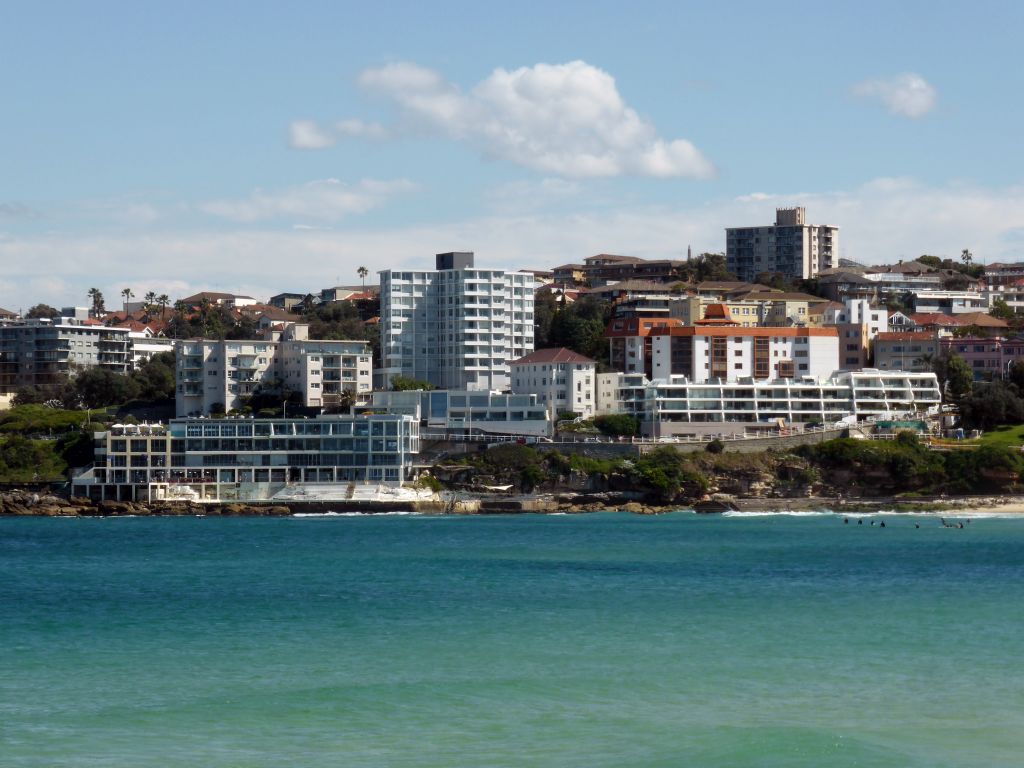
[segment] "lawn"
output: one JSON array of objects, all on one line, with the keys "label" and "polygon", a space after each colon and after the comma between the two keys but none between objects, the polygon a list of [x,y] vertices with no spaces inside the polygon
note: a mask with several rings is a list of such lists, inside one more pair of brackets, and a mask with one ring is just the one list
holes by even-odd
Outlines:
[{"label": "lawn", "polygon": [[980,440],[980,444],[987,445],[1012,446],[1017,446],[1024,445],[1024,424],[1019,425],[1003,425],[985,433]]}]

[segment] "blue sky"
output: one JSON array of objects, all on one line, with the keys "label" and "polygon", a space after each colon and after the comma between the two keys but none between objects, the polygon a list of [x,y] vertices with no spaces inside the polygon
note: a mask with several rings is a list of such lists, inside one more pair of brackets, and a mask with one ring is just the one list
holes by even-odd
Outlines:
[{"label": "blue sky", "polygon": [[545,268],[604,251],[661,257],[724,248],[723,226],[771,222],[775,206],[803,204],[811,221],[840,225],[842,255],[870,263],[971,248],[980,261],[1024,259],[1024,191],[1019,143],[1024,72],[1018,38],[1024,13],[1016,3],[709,4],[655,3],[378,3],[43,4],[0,6],[3,138],[0,155],[0,306],[17,310],[33,303],[82,304],[91,285],[113,299],[124,286],[178,295],[205,288],[267,295],[357,281],[354,270],[431,264],[435,251],[472,248],[481,264]]}]

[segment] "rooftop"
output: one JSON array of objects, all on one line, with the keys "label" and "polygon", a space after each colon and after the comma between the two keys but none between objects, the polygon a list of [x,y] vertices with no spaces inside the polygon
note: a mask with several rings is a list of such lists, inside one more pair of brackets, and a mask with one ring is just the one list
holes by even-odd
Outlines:
[{"label": "rooftop", "polygon": [[567,363],[595,364],[596,361],[569,349],[564,348],[552,348],[537,350],[517,360],[513,361],[511,365],[532,364]]}]

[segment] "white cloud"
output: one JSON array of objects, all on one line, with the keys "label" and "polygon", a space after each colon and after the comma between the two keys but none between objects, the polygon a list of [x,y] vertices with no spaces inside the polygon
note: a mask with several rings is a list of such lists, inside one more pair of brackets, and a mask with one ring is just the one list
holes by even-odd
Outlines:
[{"label": "white cloud", "polygon": [[[171,233],[127,231],[116,235],[23,235],[0,240],[0,262],[6,266],[0,286],[0,307],[19,309],[41,301],[56,306],[85,303],[87,288],[98,284],[110,302],[126,284],[139,294],[151,289],[177,297],[203,289],[235,291],[265,298],[281,291],[311,291],[339,280],[356,282],[356,268],[363,263],[373,269],[431,267],[434,253],[455,249],[475,250],[480,266],[544,268],[608,251],[651,258],[682,257],[691,243],[695,252],[724,249],[724,227],[771,223],[776,206],[804,205],[811,222],[840,225],[840,255],[867,263],[889,262],[928,253],[955,257],[968,247],[979,262],[1024,260],[1024,187],[984,188],[958,184],[929,186],[906,179],[878,179],[851,190],[746,196],[690,206],[632,206],[585,203],[558,211],[549,208],[511,212],[429,226],[390,227],[381,231],[348,227],[333,229]],[[51,275],[60,275],[59,283],[48,283]]]},{"label": "white cloud", "polygon": [[854,86],[853,91],[855,95],[878,100],[894,115],[915,119],[923,117],[935,108],[937,101],[937,90],[921,76],[914,73],[903,73],[891,77],[868,80]]},{"label": "white cloud", "polygon": [[292,148],[306,150],[318,150],[333,146],[340,140],[348,138],[359,138],[375,140],[386,138],[389,132],[382,124],[355,119],[340,120],[329,126],[323,126],[315,121],[307,120],[293,121],[289,127],[289,143]]},{"label": "white cloud", "polygon": [[[393,104],[400,111],[400,131],[408,133],[427,132],[471,145],[487,157],[511,162],[540,172],[570,178],[633,176],[707,178],[716,174],[713,164],[690,142],[684,139],[667,140],[659,137],[654,126],[623,101],[611,74],[579,60],[563,64],[543,64],[511,70],[497,69],[466,93],[437,73],[412,63],[399,62],[362,72],[358,83],[368,92]],[[383,126],[351,120],[336,124],[334,135],[384,136],[388,131]],[[311,136],[320,139],[330,132],[301,123]],[[305,144],[312,149],[315,140]]]},{"label": "white cloud", "polygon": [[254,190],[247,198],[211,201],[199,206],[204,212],[237,222],[250,222],[291,217],[328,221],[334,221],[351,214],[365,213],[397,194],[411,190],[415,185],[407,180],[381,181],[368,178],[351,185],[332,178],[272,191]]},{"label": "white cloud", "polygon": [[315,121],[305,120],[298,120],[291,123],[289,127],[289,143],[293,148],[311,150],[326,148],[334,144],[335,140],[331,134],[320,127]]},{"label": "white cloud", "polygon": [[379,123],[362,121],[358,119],[349,119],[336,122],[334,126],[335,134],[340,137],[355,137],[371,139],[382,139],[387,137],[388,133],[386,128]]}]

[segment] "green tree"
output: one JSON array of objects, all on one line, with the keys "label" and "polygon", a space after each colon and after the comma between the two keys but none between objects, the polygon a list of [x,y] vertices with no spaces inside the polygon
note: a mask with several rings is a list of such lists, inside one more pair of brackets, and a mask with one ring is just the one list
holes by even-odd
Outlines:
[{"label": "green tree", "polygon": [[1014,388],[1001,381],[976,384],[959,402],[962,423],[966,428],[987,430],[1006,424],[1018,424],[1024,422],[1024,403],[1018,395]]},{"label": "green tree", "polygon": [[1024,361],[1020,360],[1015,360],[1009,367],[1007,372],[1009,381],[1017,387],[1019,393],[1024,394]]},{"label": "green tree", "polygon": [[157,294],[153,291],[149,291],[144,295],[145,309],[147,313],[152,313],[156,309],[157,303]]},{"label": "green tree", "polygon": [[130,375],[137,387],[137,397],[148,401],[171,400],[175,398],[175,352],[163,352],[154,355]]},{"label": "green tree", "polygon": [[103,295],[98,288],[93,287],[89,289],[88,294],[87,294],[91,302],[92,316],[97,317],[105,311],[105,303]]},{"label": "green tree", "polygon": [[58,310],[46,304],[41,303],[33,306],[26,313],[25,317],[30,319],[43,318],[47,318],[51,319],[59,316]]},{"label": "green tree", "polygon": [[542,349],[551,347],[549,340],[551,327],[554,316],[559,309],[558,301],[550,289],[542,289],[536,293],[534,304],[535,340],[535,349]]},{"label": "green tree", "polygon": [[168,294],[161,294],[156,297],[156,304],[160,311],[161,320],[165,318],[167,308],[170,304],[170,300]]},{"label": "green tree", "polygon": [[127,314],[127,307],[129,300],[135,296],[131,289],[126,287],[127,288],[122,289],[121,294],[124,300],[124,310]]},{"label": "green tree", "polygon": [[633,416],[628,414],[609,414],[605,415],[600,415],[594,418],[594,425],[602,434],[612,436],[631,436],[639,434],[640,424],[638,420]]},{"label": "green tree", "polygon": [[947,381],[947,387],[954,402],[958,402],[965,396],[970,393],[973,385],[974,377],[972,369],[960,355],[950,355],[946,365]]},{"label": "green tree", "polygon": [[365,282],[366,278],[369,274],[369,270],[364,266],[360,266],[357,270],[357,275],[361,278],[362,282],[363,288],[365,288]]},{"label": "green tree", "polygon": [[1007,303],[1003,298],[996,298],[993,302],[989,312],[990,316],[1007,321],[1014,320],[1016,312]]},{"label": "green tree", "polygon": [[75,378],[73,382],[78,398],[83,406],[89,408],[100,408],[110,405],[120,404],[135,398],[138,393],[138,386],[132,378],[104,368],[92,367],[81,371]]}]

